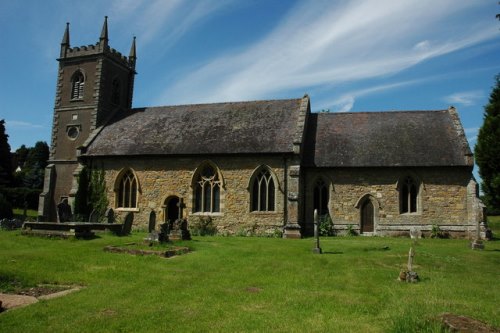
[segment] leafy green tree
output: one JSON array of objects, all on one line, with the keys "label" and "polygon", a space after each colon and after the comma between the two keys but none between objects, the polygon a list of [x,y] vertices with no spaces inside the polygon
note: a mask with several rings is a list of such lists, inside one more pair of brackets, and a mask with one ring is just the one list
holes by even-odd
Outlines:
[{"label": "leafy green tree", "polygon": [[479,173],[482,179],[481,187],[484,194],[484,200],[489,209],[496,211],[500,211],[500,75],[496,75],[496,83],[490,95],[489,102],[485,107],[484,118],[483,124],[479,131],[477,142],[475,148],[475,152],[476,162],[479,168]]},{"label": "leafy green tree", "polygon": [[24,168],[25,163],[27,159],[28,155],[30,151],[30,148],[27,148],[24,144],[16,150],[18,165],[22,168]]},{"label": "leafy green tree", "polygon": [[10,184],[12,179],[12,159],[10,150],[10,146],[8,142],[8,136],[5,130],[5,121],[3,118],[0,122],[0,186],[5,184],[5,186]]},{"label": "leafy green tree", "polygon": [[23,182],[24,186],[35,189],[42,189],[43,187],[45,169],[49,156],[49,148],[46,142],[40,141],[35,144],[35,146],[29,149],[24,166],[23,172],[24,172]]}]

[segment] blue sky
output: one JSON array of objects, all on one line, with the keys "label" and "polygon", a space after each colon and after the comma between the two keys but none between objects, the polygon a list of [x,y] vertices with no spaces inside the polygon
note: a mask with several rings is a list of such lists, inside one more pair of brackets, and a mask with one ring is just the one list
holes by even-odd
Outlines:
[{"label": "blue sky", "polygon": [[49,142],[55,93],[58,53],[66,22],[70,22],[71,46],[95,44],[98,40],[104,17],[108,16],[110,45],[127,56],[133,36],[137,36],[137,71],[133,107],[264,99],[295,98],[309,93],[313,111],[326,110],[330,112],[445,109],[452,105],[457,107],[472,149],[483,117],[483,107],[487,102],[496,74],[500,73],[500,22],[494,17],[500,10],[497,0],[358,0],[354,1],[204,0],[136,0],[78,1],[74,0],[18,1],[0,0],[0,30],[2,34],[0,90],[0,119],[5,119],[12,151],[24,144],[31,146],[40,139]]}]

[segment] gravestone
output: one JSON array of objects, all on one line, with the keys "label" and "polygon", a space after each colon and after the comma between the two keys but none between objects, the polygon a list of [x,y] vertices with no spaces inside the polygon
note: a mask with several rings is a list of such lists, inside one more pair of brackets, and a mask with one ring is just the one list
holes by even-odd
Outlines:
[{"label": "gravestone", "polygon": [[419,281],[419,277],[417,273],[413,270],[413,259],[415,255],[415,253],[413,247],[411,247],[408,254],[407,270],[405,271],[400,272],[399,279],[401,281],[405,281],[409,283],[415,283]]},{"label": "gravestone", "polygon": [[129,235],[131,231],[134,217],[133,212],[128,212],[125,217],[121,235]]},{"label": "gravestone", "polygon": [[154,229],[155,231],[156,223],[156,213],[153,211],[152,210],[150,214],[149,221],[148,232],[151,233]]},{"label": "gravestone", "polygon": [[473,249],[477,249],[481,250],[484,249],[484,244],[481,239],[480,230],[480,222],[478,221],[476,225],[476,233],[475,238],[471,243],[471,248]]},{"label": "gravestone", "polygon": [[113,210],[112,208],[108,208],[106,211],[105,215],[106,217],[107,223],[114,223],[115,219],[115,215]]},{"label": "gravestone", "polygon": [[72,214],[71,207],[68,203],[67,199],[64,199],[62,202],[57,205],[57,210],[58,222],[62,223],[66,222],[70,222],[72,218]]},{"label": "gravestone", "polygon": [[313,253],[318,254],[322,254],[322,249],[320,248],[319,239],[319,222],[318,211],[316,208],[314,211],[314,235],[316,242],[316,246],[313,250]]},{"label": "gravestone", "polygon": [[159,242],[160,239],[159,234],[156,230],[152,230],[146,238],[144,239],[146,242],[153,243]]},{"label": "gravestone", "polygon": [[422,237],[422,233],[420,229],[415,227],[411,227],[413,228],[410,228],[410,235],[411,239],[420,239]]},{"label": "gravestone", "polygon": [[99,221],[99,215],[98,211],[94,210],[93,209],[89,217],[89,222],[92,223],[98,223]]}]

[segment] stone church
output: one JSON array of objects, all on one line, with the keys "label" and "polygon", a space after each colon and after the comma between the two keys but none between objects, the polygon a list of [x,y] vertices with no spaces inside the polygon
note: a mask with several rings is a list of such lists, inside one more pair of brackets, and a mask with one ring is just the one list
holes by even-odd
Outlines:
[{"label": "stone church", "polygon": [[483,217],[476,183],[472,175],[473,157],[455,108],[427,111],[328,113],[312,113],[310,97],[288,99],[132,108],[136,59],[135,37],[128,58],[109,46],[107,22],[105,18],[99,41],[89,46],[71,47],[68,23],[61,43],[53,123],[50,160],[46,170],[44,189],[39,202],[39,221],[57,221],[56,206],[63,201],[72,205],[78,188],[78,175],[84,165],[104,171],[109,204],[119,217],[129,212],[134,212],[134,227],[146,229],[151,218],[160,223],[183,216],[190,223],[197,219],[210,217],[220,233],[236,234],[242,231],[262,235],[280,233],[291,239],[312,234],[314,209],[331,219],[337,233],[352,229],[363,235],[407,234],[413,227],[428,233],[434,224],[452,235],[469,237]]}]

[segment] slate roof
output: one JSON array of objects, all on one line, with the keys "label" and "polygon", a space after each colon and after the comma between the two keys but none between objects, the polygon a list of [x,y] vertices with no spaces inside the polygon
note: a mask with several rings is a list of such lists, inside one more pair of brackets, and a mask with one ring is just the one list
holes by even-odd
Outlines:
[{"label": "slate roof", "polygon": [[93,138],[84,151],[86,156],[160,155],[219,154],[283,153],[293,153],[293,140],[300,122],[300,110],[302,99],[260,101],[188,105],[140,108],[119,113]]},{"label": "slate roof", "polygon": [[428,111],[368,112],[338,113],[314,113],[310,115],[308,125],[308,136],[306,140],[305,157],[305,165],[320,167],[348,167],[427,166],[472,166],[472,155],[455,109],[448,110]]}]

